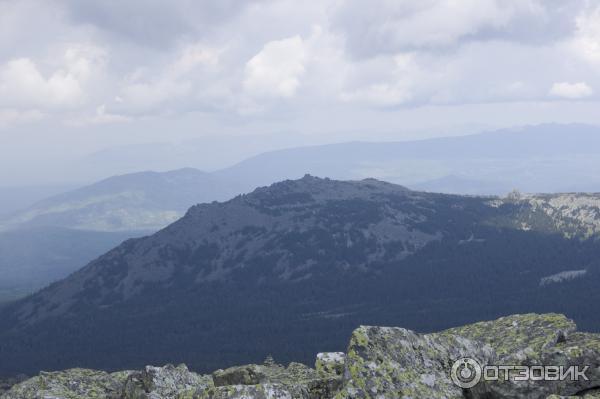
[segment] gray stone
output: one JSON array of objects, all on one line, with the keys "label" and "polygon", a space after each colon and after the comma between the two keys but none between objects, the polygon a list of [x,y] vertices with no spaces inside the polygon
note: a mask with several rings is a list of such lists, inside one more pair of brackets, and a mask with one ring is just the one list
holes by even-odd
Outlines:
[{"label": "gray stone", "polygon": [[69,370],[54,372],[42,372],[37,376],[29,379],[12,387],[9,391],[0,395],[0,399],[120,399],[123,386],[130,373],[129,371],[114,373],[110,374],[102,371],[83,369],[69,369]]},{"label": "gray stone", "polygon": [[420,335],[408,330],[400,328],[362,326],[353,332],[347,353],[343,389],[335,398],[368,398],[389,399],[408,398],[448,399],[463,399],[463,391],[451,381],[450,373],[454,360],[466,357],[473,357],[482,362],[487,362],[493,359],[493,351],[490,347],[459,336],[438,334]]},{"label": "gray stone", "polygon": [[189,371],[185,365],[180,365],[176,367],[172,365],[167,365],[163,367],[148,366],[142,371],[133,373],[129,377],[126,382],[123,393],[123,399],[156,399],[171,398],[178,399],[191,398],[212,386],[212,380],[210,376],[202,376]]}]

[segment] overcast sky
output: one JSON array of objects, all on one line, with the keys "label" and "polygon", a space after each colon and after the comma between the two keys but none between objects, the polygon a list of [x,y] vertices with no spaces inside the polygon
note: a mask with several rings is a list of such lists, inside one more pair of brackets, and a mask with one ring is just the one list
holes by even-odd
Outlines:
[{"label": "overcast sky", "polygon": [[264,149],[278,146],[351,140],[409,139],[499,127],[546,122],[579,122],[600,124],[600,2],[580,0],[322,0],[318,1],[148,0],[0,0],[0,185],[43,175],[49,164],[114,146],[149,142],[180,141],[209,136],[229,139],[232,147],[248,144],[235,136],[266,134]]}]

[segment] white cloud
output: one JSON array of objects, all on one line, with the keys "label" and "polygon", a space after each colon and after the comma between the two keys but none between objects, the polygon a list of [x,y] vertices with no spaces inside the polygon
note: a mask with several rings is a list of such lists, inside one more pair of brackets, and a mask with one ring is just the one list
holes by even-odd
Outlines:
[{"label": "white cloud", "polygon": [[553,84],[549,92],[549,94],[553,96],[558,97],[569,99],[579,99],[591,96],[593,93],[593,89],[584,82],[571,83],[567,82],[558,82]]},{"label": "white cloud", "polygon": [[139,68],[126,79],[119,92],[115,97],[115,105],[120,109],[132,112],[143,112],[156,111],[158,107],[172,101],[183,100],[194,101],[190,98],[196,90],[204,90],[199,84],[206,73],[213,71],[218,66],[221,50],[209,47],[199,43],[192,43],[184,46],[176,52],[171,62],[161,66],[158,70],[150,68]]},{"label": "white cloud", "polygon": [[573,45],[576,50],[583,58],[596,63],[600,63],[600,6],[597,7],[590,10],[583,11],[576,19],[577,30],[573,41]]},{"label": "white cloud", "polygon": [[[0,104],[6,107],[37,108],[73,107],[84,104],[86,98],[86,83],[103,67],[105,54],[101,49],[92,46],[74,45],[66,48],[62,56],[58,61],[60,66],[46,76],[42,72],[40,66],[31,59],[26,57],[9,60],[0,66]],[[53,59],[50,63],[56,63]]]},{"label": "white cloud", "polygon": [[[72,0],[0,2],[0,109],[38,110],[61,121],[85,120],[87,124],[118,121],[120,117],[183,115],[198,112],[217,123],[229,124],[257,116],[264,120],[292,119],[324,107],[347,109],[351,119],[358,108],[378,113],[377,108],[419,107],[433,104],[441,106],[474,103],[548,100],[549,86],[573,76],[592,88],[600,85],[595,63],[600,61],[600,8],[582,0],[565,3],[558,0],[373,0],[367,8],[361,0],[329,0],[300,3],[291,0],[246,2],[243,7],[232,1],[208,1],[198,5],[187,1],[168,4],[151,1],[132,25],[127,13],[145,1],[89,5]],[[29,19],[41,27],[33,33],[22,27]]]},{"label": "white cloud", "polygon": [[5,63],[0,69],[0,96],[4,105],[32,107],[41,106],[69,106],[79,103],[83,98],[83,90],[76,77],[63,70],[56,71],[47,78],[43,76],[34,62],[28,58],[18,58]]},{"label": "white cloud", "polygon": [[359,63],[349,75],[346,83],[347,87],[340,95],[341,100],[349,102],[356,102],[375,106],[388,107],[401,105],[412,101],[424,77],[413,52],[412,53],[398,54],[393,57],[382,57],[372,61]]},{"label": "white cloud", "polygon": [[301,84],[300,80],[305,71],[305,65],[308,55],[304,41],[299,35],[285,39],[272,41],[266,44],[261,51],[247,62],[245,68],[245,76],[243,84],[245,90],[253,95],[259,96],[284,97],[293,97]]}]

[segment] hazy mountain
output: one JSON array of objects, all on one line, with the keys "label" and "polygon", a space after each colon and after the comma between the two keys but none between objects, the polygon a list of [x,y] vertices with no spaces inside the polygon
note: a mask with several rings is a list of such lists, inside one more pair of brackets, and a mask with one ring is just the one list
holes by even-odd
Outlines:
[{"label": "hazy mountain", "polygon": [[431,191],[454,193],[500,194],[506,192],[507,188],[517,188],[524,192],[600,191],[600,128],[586,125],[561,125],[545,124],[457,137],[451,137],[405,142],[383,142],[378,143],[358,142],[295,148],[265,153],[246,160],[232,167],[219,171],[214,175],[240,181],[247,189],[285,179],[298,178],[307,173],[339,179],[359,179],[371,177]]},{"label": "hazy mountain", "polygon": [[[32,228],[58,227],[88,231],[119,232],[113,243],[125,235],[133,236],[157,230],[178,219],[192,204],[228,199],[239,193],[280,180],[299,177],[308,172],[340,179],[357,179],[374,176],[423,191],[465,194],[505,193],[515,188],[531,192],[581,191],[600,191],[600,129],[583,125],[541,125],[474,135],[407,142],[375,143],[348,143],[296,148],[265,153],[218,172],[206,173],[190,168],[164,172],[142,172],[112,177],[91,185],[48,198],[0,220],[0,230],[24,228],[20,235],[27,242],[36,242],[38,235],[26,240],[26,232]],[[32,256],[22,257],[12,245],[5,245],[5,252],[0,254],[0,272],[13,268],[13,258],[28,259],[23,269],[33,272],[38,265],[42,270],[54,253],[43,254],[42,248],[51,249],[52,245],[41,245]],[[175,156],[179,161],[192,162],[200,142],[191,142],[187,145],[171,146],[151,145],[144,156],[164,162]],[[87,159],[95,166],[106,162],[112,156],[124,160],[135,160],[132,154],[136,148],[123,147],[120,151],[96,154],[98,158]],[[78,253],[80,247],[73,233],[72,256],[65,245],[57,242],[57,248],[63,248],[61,256],[74,259],[83,259]],[[213,145],[222,150],[212,153],[213,158],[225,151],[224,142],[216,140]],[[66,261],[58,270],[73,271],[76,265]],[[14,287],[19,293],[41,285],[37,284]],[[87,260],[91,260],[102,253],[90,250]]]},{"label": "hazy mountain", "polygon": [[360,324],[400,325],[425,332],[500,314],[551,311],[567,313],[584,329],[600,330],[596,305],[600,299],[597,287],[600,280],[600,196],[580,194],[521,196],[516,193],[505,199],[422,193],[372,179],[355,182],[344,182],[307,176],[299,180],[278,183],[222,203],[203,204],[192,207],[183,218],[151,236],[126,241],[71,276],[34,295],[4,308],[0,313],[0,373],[81,366],[107,368],[128,368],[149,363],[184,362],[201,371],[236,363],[262,360],[269,351],[278,359],[310,361],[317,350],[342,350],[352,329]]},{"label": "hazy mountain", "polygon": [[227,199],[238,193],[230,184],[223,183],[223,179],[219,180],[206,173],[189,168],[160,173],[156,172],[142,172],[111,177],[91,185],[45,199],[24,210],[5,218],[1,226],[7,229],[16,226],[44,226],[63,227],[93,231],[114,231],[157,230],[180,218],[190,206],[196,203]]},{"label": "hazy mountain", "polygon": [[77,187],[70,185],[52,185],[50,186],[10,186],[0,187],[0,218],[8,216],[8,215],[17,211],[28,207],[41,200],[67,191],[72,190]]},{"label": "hazy mountain", "polygon": [[22,229],[0,232],[0,302],[21,297],[34,292],[54,281],[61,279],[78,269],[83,265],[129,238],[143,235],[143,232],[100,232],[76,230],[57,227],[35,227],[37,228]]},{"label": "hazy mountain", "polygon": [[0,220],[0,302],[32,292],[50,283],[66,276],[127,238],[136,237],[159,230],[182,216],[189,207],[197,203],[228,199],[238,193],[232,186],[224,183],[207,174],[194,169],[183,169],[162,173],[144,172],[112,177],[91,185],[50,197]]}]

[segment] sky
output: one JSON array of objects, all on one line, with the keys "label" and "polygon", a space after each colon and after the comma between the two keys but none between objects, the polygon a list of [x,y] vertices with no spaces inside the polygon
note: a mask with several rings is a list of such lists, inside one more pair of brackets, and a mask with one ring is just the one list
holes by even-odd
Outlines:
[{"label": "sky", "polygon": [[317,1],[267,0],[245,1],[221,0],[0,0],[0,186],[70,180],[67,170],[54,167],[110,148],[153,143],[217,142],[222,155],[206,157],[205,169],[215,169],[257,152],[289,146],[357,140],[402,140],[470,133],[480,130],[546,122],[600,124],[600,2],[581,0],[325,0]]}]

